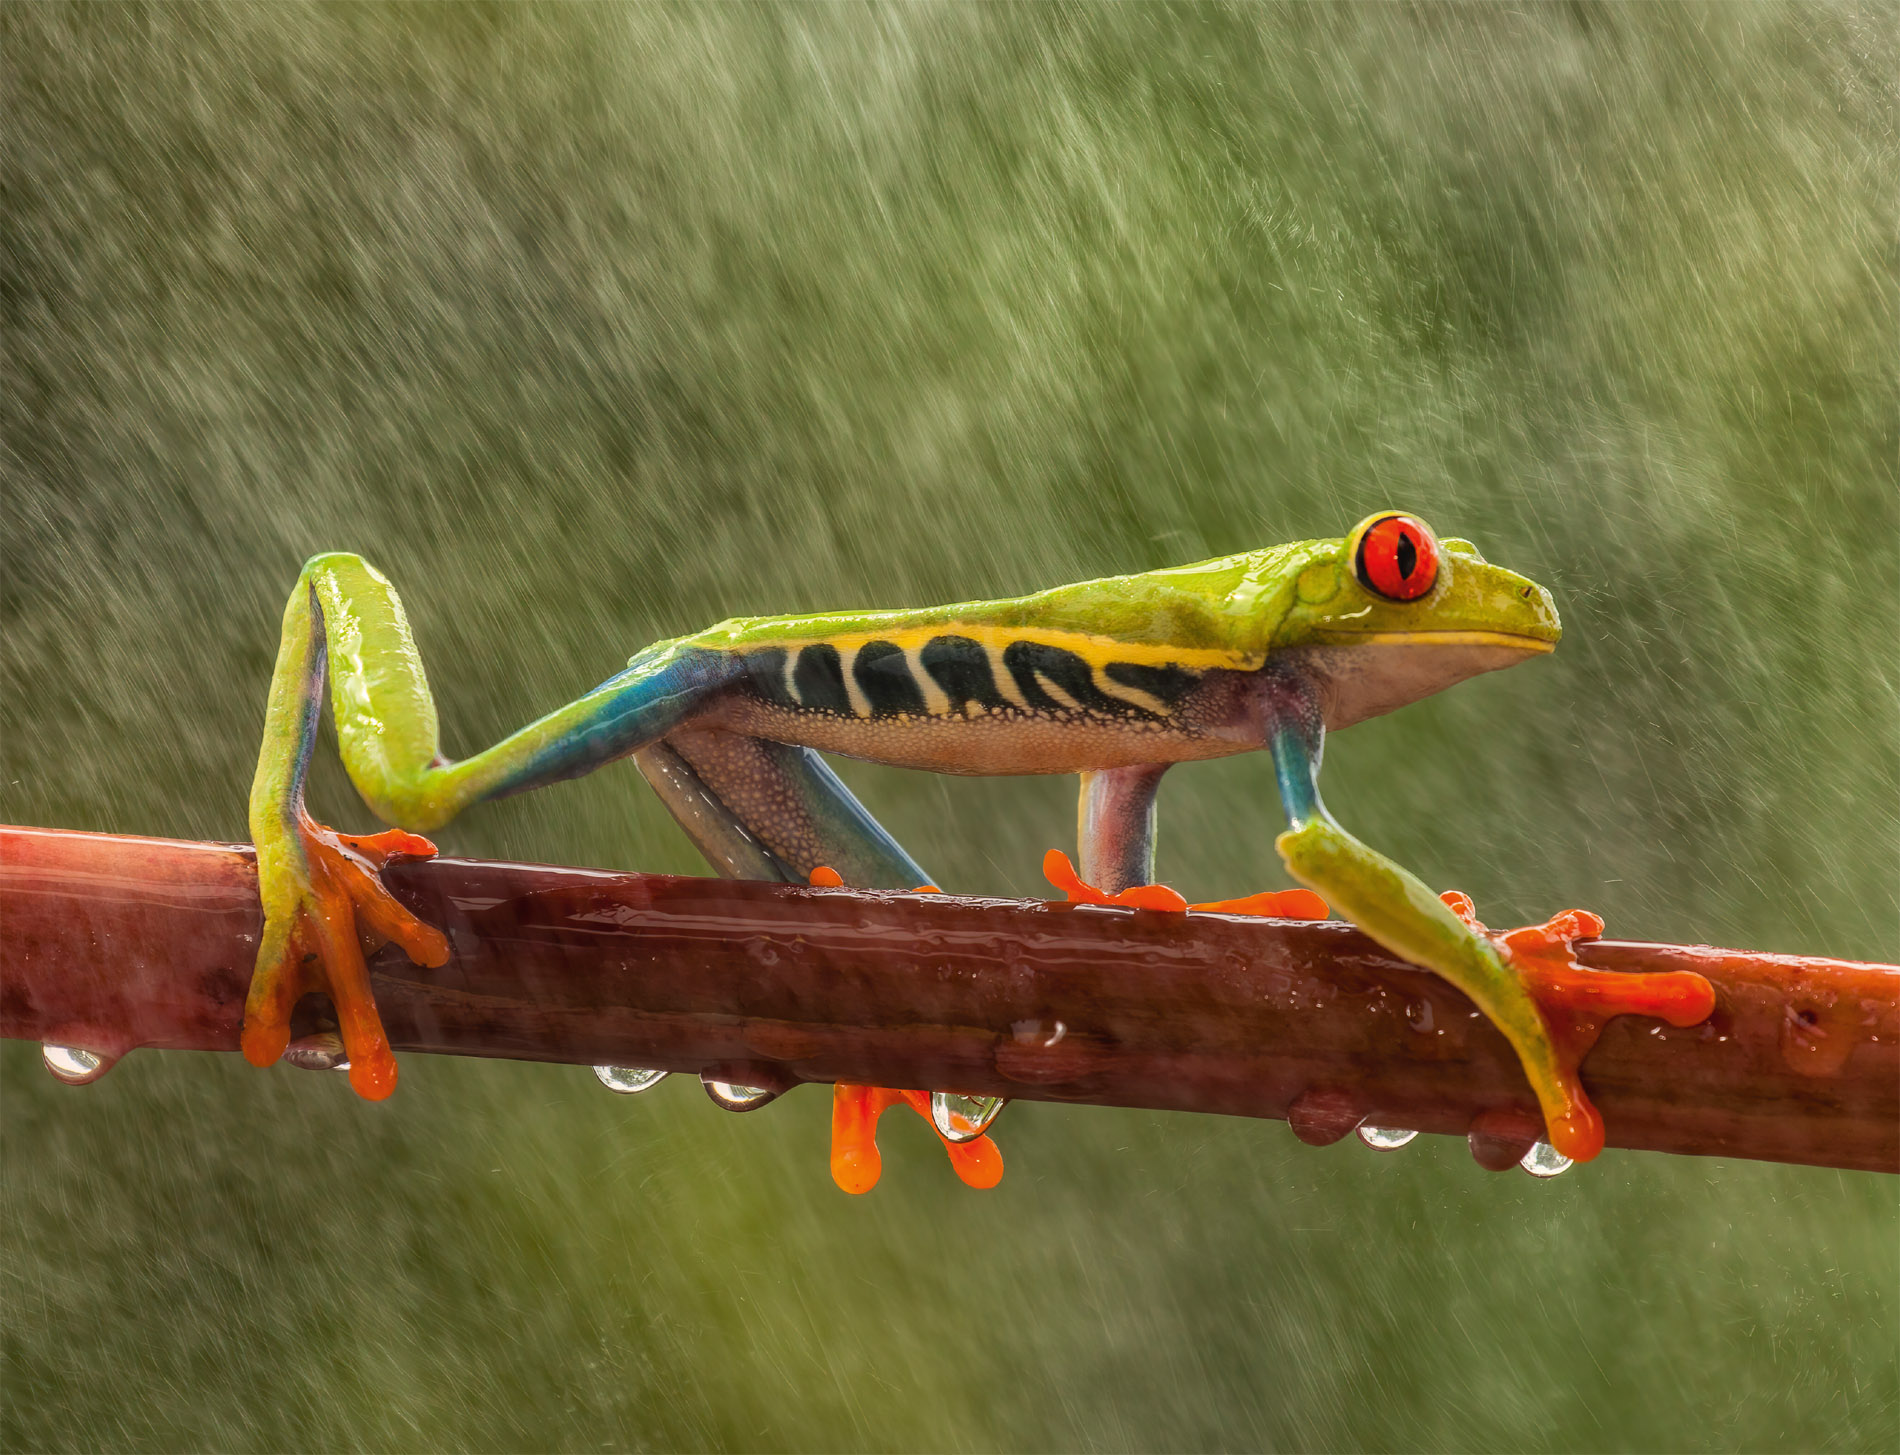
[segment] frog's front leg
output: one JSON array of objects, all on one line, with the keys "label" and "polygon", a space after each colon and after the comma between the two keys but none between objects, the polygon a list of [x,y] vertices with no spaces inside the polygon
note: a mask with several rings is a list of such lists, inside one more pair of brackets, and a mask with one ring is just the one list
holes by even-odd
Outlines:
[{"label": "frog's front leg", "polygon": [[1298,919],[1325,919],[1328,910],[1318,896],[1306,890],[1270,891],[1241,898],[1190,905],[1177,891],[1153,881],[1157,791],[1168,763],[1083,772],[1078,803],[1078,844],[1081,867],[1079,873],[1061,851],[1051,850],[1044,858],[1044,876],[1073,903],[1091,903],[1174,912],[1191,910]]},{"label": "frog's front leg", "polygon": [[1165,763],[1083,772],[1078,799],[1078,844],[1081,879],[1111,896],[1131,888],[1152,884],[1154,877],[1156,802],[1161,779],[1170,765]]},{"label": "frog's front leg", "polygon": [[1299,673],[1268,668],[1261,675],[1262,727],[1291,826],[1276,844],[1293,876],[1322,893],[1343,916],[1393,953],[1436,972],[1464,991],[1512,1043],[1541,1108],[1552,1147],[1577,1162],[1595,1158],[1604,1144],[1603,1122],[1582,1087],[1578,1067],[1604,1017],[1625,1013],[1659,1014],[1679,1025],[1695,1024],[1712,1010],[1712,992],[1703,977],[1687,974],[1635,977],[1580,969],[1568,952],[1570,941],[1601,930],[1601,920],[1570,910],[1540,929],[1490,937],[1469,916],[1469,902],[1452,895],[1450,905],[1409,873],[1350,836],[1327,813],[1316,786],[1325,730],[1318,693]]},{"label": "frog's front leg", "polygon": [[658,647],[594,691],[474,757],[452,764],[439,755],[436,711],[400,601],[387,579],[359,557],[336,552],[307,562],[287,603],[249,811],[265,922],[245,1011],[242,1048],[253,1064],[272,1064],[286,1049],[292,1010],[307,991],[327,991],[335,1005],[354,1089],[370,1098],[387,1096],[397,1072],[373,1002],[358,939],[358,923],[397,943],[422,964],[440,964],[448,953],[444,937],[399,906],[380,885],[376,871],[392,856],[433,854],[429,841],[401,831],[359,839],[338,835],[308,817],[302,795],[328,677],[339,745],[347,770],[366,803],[386,821],[415,832],[437,827],[469,804],[580,774],[653,741],[708,705],[733,676],[716,654]]}]

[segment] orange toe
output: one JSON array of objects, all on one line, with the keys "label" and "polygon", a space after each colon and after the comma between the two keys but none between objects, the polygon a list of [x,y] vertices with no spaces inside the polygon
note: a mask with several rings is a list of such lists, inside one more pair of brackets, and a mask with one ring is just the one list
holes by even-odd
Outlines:
[{"label": "orange toe", "polygon": [[1178,913],[1185,912],[1188,907],[1184,897],[1169,887],[1157,884],[1134,886],[1112,895],[1083,881],[1066,852],[1052,849],[1046,853],[1043,862],[1043,872],[1048,882],[1064,892],[1066,903],[1110,905]]},{"label": "orange toe", "polygon": [[1001,1152],[986,1134],[964,1143],[953,1142],[937,1133],[930,1111],[930,1093],[918,1090],[903,1090],[838,1083],[834,1088],[830,1166],[834,1182],[844,1191],[858,1195],[872,1190],[881,1176],[881,1156],[876,1143],[877,1122],[885,1110],[900,1103],[909,1105],[930,1125],[944,1146],[953,1170],[966,1185],[981,1189],[994,1187],[1004,1174]]},{"label": "orange toe", "polygon": [[945,1142],[945,1146],[953,1169],[961,1180],[970,1187],[983,1190],[995,1187],[1002,1179],[1004,1168],[1000,1151],[986,1134],[968,1143]]},{"label": "orange toe", "polygon": [[426,859],[434,857],[437,853],[436,845],[427,838],[398,829],[392,829],[369,835],[336,835],[337,839],[345,846],[368,859],[380,868],[391,859],[400,857]]},{"label": "orange toe", "polygon": [[1189,905],[1184,897],[1170,887],[1159,884],[1148,884],[1128,888],[1115,895],[1110,902],[1117,905],[1175,913],[1185,913]]},{"label": "orange toe", "polygon": [[875,1186],[881,1174],[881,1159],[875,1136],[877,1118],[889,1102],[880,1100],[879,1089],[842,1083],[834,1086],[830,1164],[834,1182],[844,1191],[854,1194],[866,1193]]},{"label": "orange toe", "polygon": [[1110,896],[1081,880],[1068,855],[1061,850],[1053,849],[1045,854],[1042,867],[1045,878],[1054,887],[1064,892],[1067,903],[1107,904]]},{"label": "orange toe", "polygon": [[1318,894],[1305,888],[1281,891],[1268,891],[1236,899],[1192,904],[1188,907],[1193,911],[1314,921],[1327,919],[1330,914],[1328,906]]},{"label": "orange toe", "polygon": [[1458,890],[1447,890],[1440,894],[1441,902],[1449,908],[1470,927],[1482,933],[1485,928],[1477,919],[1475,905],[1469,896]]}]

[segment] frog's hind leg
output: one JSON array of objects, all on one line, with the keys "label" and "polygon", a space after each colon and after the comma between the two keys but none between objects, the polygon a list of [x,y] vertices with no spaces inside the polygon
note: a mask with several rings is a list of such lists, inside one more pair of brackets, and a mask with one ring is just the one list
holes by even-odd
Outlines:
[{"label": "frog's hind leg", "polygon": [[873,817],[813,750],[719,730],[689,728],[670,734],[665,742],[634,755],[637,766],[708,860],[724,877],[773,879],[804,885],[815,867],[827,866],[839,872],[844,883],[861,888],[914,889],[930,882],[928,875]]},{"label": "frog's hind leg", "polygon": [[678,749],[663,740],[633,754],[634,764],[670,811],[684,832],[722,878],[801,884],[809,880],[768,847],[706,783]]},{"label": "frog's hind leg", "polygon": [[[928,876],[865,809],[814,751],[713,729],[684,729],[634,755],[638,767],[703,854],[723,877],[776,879],[783,882],[907,889],[926,887]],[[888,1107],[907,1104],[935,1128],[929,1091],[838,1084],[833,1094],[831,1171],[838,1186],[847,1192],[864,1193],[877,1183],[882,1165],[875,1138],[879,1116]],[[1002,1154],[985,1134],[959,1143],[937,1132],[955,1173],[969,1186],[993,1187],[1003,1175]]]},{"label": "frog's hind leg", "polygon": [[[434,846],[416,834],[446,822],[471,803],[579,775],[650,743],[711,704],[737,677],[737,665],[715,653],[663,643],[584,696],[469,759],[450,763],[439,752],[437,713],[401,603],[389,581],[359,556],[333,552],[307,561],[286,606],[249,813],[265,920],[245,1011],[242,1044],[247,1058],[259,1065],[273,1063],[287,1047],[292,1009],[305,991],[327,991],[335,1005],[355,1090],[381,1098],[395,1087],[395,1064],[375,1008],[357,939],[360,924],[399,944],[419,963],[440,964],[448,954],[446,940],[389,897],[376,876],[388,857],[432,855]],[[338,835],[308,817],[302,795],[327,678],[341,756],[358,791],[379,816],[406,831],[358,839]]]}]

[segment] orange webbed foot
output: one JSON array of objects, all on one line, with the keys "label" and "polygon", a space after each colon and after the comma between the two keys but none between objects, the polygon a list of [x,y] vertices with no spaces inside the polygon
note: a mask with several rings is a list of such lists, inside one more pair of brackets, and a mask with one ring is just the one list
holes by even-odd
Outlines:
[{"label": "orange webbed foot", "polygon": [[1043,871],[1049,883],[1064,891],[1067,902],[1143,908],[1172,912],[1195,911],[1306,920],[1325,920],[1330,913],[1322,897],[1306,889],[1264,892],[1242,898],[1190,904],[1177,891],[1158,884],[1135,886],[1112,896],[1082,880],[1066,853],[1053,849],[1044,856]]},{"label": "orange webbed foot", "polygon": [[[876,1127],[884,1111],[902,1102],[917,1112],[938,1136],[958,1177],[969,1186],[988,1189],[999,1182],[1004,1171],[1000,1151],[986,1134],[964,1141],[953,1141],[937,1128],[931,1112],[931,1094],[927,1091],[894,1089],[839,1083],[834,1086],[830,1164],[834,1182],[845,1192],[859,1194],[871,1191],[881,1176],[881,1155],[876,1144]],[[812,887],[835,888],[845,885],[842,876],[832,867],[820,865],[811,870],[808,881]],[[912,891],[921,894],[942,894],[937,886],[925,884]]]},{"label": "orange webbed foot", "polygon": [[1044,856],[1043,867],[1045,878],[1055,887],[1064,891],[1067,903],[1111,905],[1179,913],[1185,913],[1189,907],[1183,895],[1165,885],[1153,884],[1130,887],[1112,896],[1082,880],[1066,853],[1052,849]]},{"label": "orange webbed foot", "polygon": [[1608,1020],[1624,1013],[1654,1017],[1683,1028],[1705,1021],[1714,1009],[1714,990],[1705,976],[1685,971],[1632,974],[1583,968],[1576,958],[1576,943],[1602,935],[1604,920],[1589,911],[1574,909],[1559,912],[1543,924],[1492,933],[1478,920],[1472,900],[1458,891],[1446,891],[1440,899],[1476,932],[1487,936],[1519,973],[1547,1028],[1556,1054],[1559,1090],[1566,1105],[1554,1115],[1547,1105],[1546,1118],[1552,1147],[1574,1161],[1588,1161],[1600,1153],[1604,1142],[1603,1121],[1582,1088],[1578,1069]]},{"label": "orange webbed foot", "polygon": [[959,1179],[973,1188],[990,1188],[1000,1182],[1004,1169],[1000,1151],[986,1134],[965,1142],[955,1142],[938,1132],[932,1119],[929,1092],[838,1083],[834,1088],[830,1164],[834,1182],[847,1193],[862,1194],[874,1187],[881,1175],[881,1159],[876,1140],[877,1122],[885,1110],[902,1102],[917,1112],[938,1136]]},{"label": "orange webbed foot", "polygon": [[300,814],[294,827],[292,852],[279,857],[272,883],[259,876],[267,916],[247,1000],[240,1044],[247,1059],[259,1067],[276,1062],[288,1047],[290,1019],[298,1000],[309,991],[325,991],[333,1001],[353,1089],[369,1100],[383,1099],[395,1088],[397,1069],[372,996],[358,925],[398,944],[413,961],[430,967],[445,963],[450,952],[446,937],[398,903],[379,880],[379,871],[394,858],[430,858],[436,851],[430,840],[398,830],[363,836],[342,835]]},{"label": "orange webbed foot", "polygon": [[[836,870],[824,864],[813,868],[808,877],[808,883],[811,887],[834,888],[844,887],[843,876]],[[942,894],[940,887],[930,884],[915,886],[911,892],[921,894]]]}]

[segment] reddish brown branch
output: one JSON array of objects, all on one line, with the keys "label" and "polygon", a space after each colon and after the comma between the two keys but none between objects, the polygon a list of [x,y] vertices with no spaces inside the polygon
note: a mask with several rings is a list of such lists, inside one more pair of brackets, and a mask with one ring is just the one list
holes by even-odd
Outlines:
[{"label": "reddish brown branch", "polygon": [[[1537,1128],[1531,1097],[1507,1044],[1451,985],[1396,960],[1348,926],[825,889],[440,859],[391,869],[391,888],[455,946],[447,966],[425,971],[387,947],[371,959],[377,1002],[397,1050],[663,1068],[765,1086],[841,1081],[1286,1119],[1309,1141],[1330,1141],[1360,1123],[1473,1136],[1481,1160],[1506,1161]],[[1708,1023],[1685,1031],[1630,1017],[1611,1022],[1584,1069],[1615,1146],[1900,1172],[1900,967],[1607,940],[1582,947],[1587,966],[1628,971],[1695,969],[1715,983],[1718,1009]],[[0,828],[0,1034],[118,1054],[137,1046],[234,1051],[260,916],[249,847]]]}]

